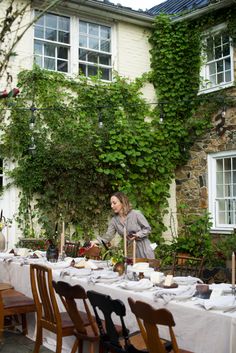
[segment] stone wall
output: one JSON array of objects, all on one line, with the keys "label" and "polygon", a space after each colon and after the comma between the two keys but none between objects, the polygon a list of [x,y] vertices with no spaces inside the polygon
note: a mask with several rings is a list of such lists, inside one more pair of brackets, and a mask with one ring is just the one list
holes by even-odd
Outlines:
[{"label": "stone wall", "polygon": [[[202,213],[203,211],[208,209],[208,182],[207,159],[207,154],[212,153],[236,150],[236,108],[226,108],[225,119],[220,111],[212,117],[213,128],[195,142],[190,151],[190,158],[186,164],[176,170],[176,188],[177,210],[180,204],[187,204],[190,212],[197,213]],[[235,89],[230,91],[235,95]]]}]

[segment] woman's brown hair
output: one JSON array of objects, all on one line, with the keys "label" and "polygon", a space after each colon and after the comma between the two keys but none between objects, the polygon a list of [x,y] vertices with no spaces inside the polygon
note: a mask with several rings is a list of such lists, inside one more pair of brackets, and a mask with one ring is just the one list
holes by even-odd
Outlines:
[{"label": "woman's brown hair", "polygon": [[132,210],[132,206],[127,196],[122,192],[117,192],[112,195],[113,196],[114,196],[122,203],[123,207],[123,212],[125,216]]}]

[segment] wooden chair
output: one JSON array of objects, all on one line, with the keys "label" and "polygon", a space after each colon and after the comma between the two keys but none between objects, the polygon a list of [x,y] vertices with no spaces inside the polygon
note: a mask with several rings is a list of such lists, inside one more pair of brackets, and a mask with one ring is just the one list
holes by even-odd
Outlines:
[{"label": "wooden chair", "polygon": [[[113,299],[109,296],[93,291],[88,291],[87,295],[92,306],[94,311],[97,324],[99,329],[101,346],[102,346],[105,352],[120,353],[133,353],[146,352],[146,346],[141,334],[136,332],[130,336],[128,330],[125,325],[124,318],[126,314],[126,310],[125,306],[122,301],[117,299]],[[114,314],[119,317],[120,323],[121,323],[122,331],[119,333],[113,321]],[[102,318],[106,319],[105,320],[105,328],[103,324]]]},{"label": "wooden chair", "polygon": [[[168,352],[181,353],[194,353],[186,350],[179,349],[175,336],[173,329],[173,326],[176,326],[171,312],[166,309],[155,309],[147,303],[140,301],[135,302],[132,298],[128,298],[128,300],[131,310],[135,315],[141,332],[144,340],[146,343],[149,353],[164,353]],[[159,335],[158,325],[168,326],[169,332],[171,345],[166,343],[166,341],[161,339]]]},{"label": "wooden chair", "polygon": [[[75,327],[75,333],[79,343],[79,353],[83,353],[83,342],[85,341],[89,342],[89,353],[94,353],[96,347],[95,345],[99,343],[99,334],[97,326],[95,319],[91,314],[87,301],[87,296],[86,292],[82,286],[78,285],[72,286],[70,284],[61,281],[57,282],[53,281],[53,286],[55,290],[59,295]],[[80,312],[77,308],[76,299],[83,301],[84,308],[89,320],[90,325],[87,325],[87,322],[84,322],[84,318],[82,317]],[[100,344],[99,348],[99,352],[103,352],[103,350]]]},{"label": "wooden chair", "polygon": [[[62,337],[74,335],[75,328],[67,312],[60,312],[58,306],[54,289],[52,285],[52,270],[44,266],[37,264],[30,264],[30,273],[31,285],[33,296],[36,306],[37,315],[36,326],[37,331],[36,334],[36,340],[34,349],[34,353],[38,353],[42,344],[43,334],[43,329],[48,330],[56,334],[56,353],[61,353],[62,347]],[[78,343],[76,339],[71,352],[75,353],[78,347]]]},{"label": "wooden chair", "polygon": [[19,323],[18,316],[22,317],[21,318],[22,332],[24,336],[28,333],[27,324],[27,313],[31,313],[36,311],[36,307],[33,299],[27,296],[20,292],[13,289],[7,289],[12,286],[7,284],[2,284],[0,292],[0,340],[2,340],[3,333],[4,329],[4,319],[10,316],[10,323],[9,327],[13,327],[15,326],[12,322],[13,317],[17,326]]},{"label": "wooden chair", "polygon": [[80,244],[79,242],[65,242],[64,249],[65,254],[66,256],[74,258],[78,256]]},{"label": "wooden chair", "polygon": [[182,255],[175,252],[172,264],[171,274],[177,276],[191,276],[201,278],[202,274],[204,261],[204,257],[198,258],[186,255]]}]

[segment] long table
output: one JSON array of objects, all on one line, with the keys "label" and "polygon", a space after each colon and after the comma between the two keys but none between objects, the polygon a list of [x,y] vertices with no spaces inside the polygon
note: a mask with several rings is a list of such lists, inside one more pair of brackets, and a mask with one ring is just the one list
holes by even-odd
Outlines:
[{"label": "long table", "polygon": [[[206,310],[197,306],[191,301],[179,302],[173,300],[165,304],[162,299],[154,299],[153,291],[136,292],[123,289],[118,287],[117,283],[108,284],[102,283],[92,283],[88,281],[86,277],[74,277],[64,276],[63,279],[59,276],[61,271],[56,269],[52,271],[55,280],[63,280],[67,281],[73,285],[79,283],[87,290],[95,290],[101,293],[108,294],[113,298],[118,298],[125,303],[127,312],[126,326],[132,331],[137,329],[137,325],[135,317],[131,312],[128,303],[128,297],[148,302],[153,306],[157,308],[165,307],[172,312],[176,323],[174,330],[180,347],[191,351],[195,353],[236,353],[236,312],[231,312],[224,313],[223,311],[211,310]],[[0,260],[0,282],[9,282],[18,290],[31,297],[31,290],[29,272],[29,265],[12,262],[8,262]],[[55,337],[49,333],[44,333],[44,345],[53,350],[55,346]],[[71,349],[73,341],[73,337],[68,337],[63,340],[63,353],[69,353]],[[34,318],[31,317],[29,324],[29,337],[35,340],[34,323]],[[164,337],[167,337],[167,331],[163,329],[160,334]]]}]

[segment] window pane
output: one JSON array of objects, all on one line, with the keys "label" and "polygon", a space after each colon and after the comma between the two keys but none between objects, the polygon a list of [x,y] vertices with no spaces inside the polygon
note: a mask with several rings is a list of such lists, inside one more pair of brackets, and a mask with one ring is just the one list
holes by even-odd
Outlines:
[{"label": "window pane", "polygon": [[225,170],[231,170],[231,158],[225,158],[224,161],[224,166]]},{"label": "window pane", "polygon": [[219,84],[223,82],[224,82],[224,77],[223,73],[221,73],[217,75],[217,83]]},{"label": "window pane", "polygon": [[45,35],[45,39],[53,41],[57,41],[57,31],[52,29],[46,29]]},{"label": "window pane", "polygon": [[36,56],[35,55],[34,60],[35,64],[41,67],[43,67],[42,64],[42,57]]},{"label": "window pane", "polygon": [[236,195],[236,184],[234,184],[233,187],[233,196],[235,199]]},{"label": "window pane", "polygon": [[211,63],[209,66],[209,71],[210,75],[212,75],[216,73],[216,64],[215,63]]},{"label": "window pane", "polygon": [[233,170],[236,170],[236,158],[235,157],[233,158],[232,159]]},{"label": "window pane", "polygon": [[231,172],[229,171],[230,172],[225,172],[225,182],[226,184],[230,184],[231,182]]},{"label": "window pane", "polygon": [[[36,22],[37,26],[38,25],[44,26],[44,22],[45,16],[41,16]],[[36,17],[41,13],[39,11],[35,11],[35,17]]]},{"label": "window pane", "polygon": [[82,21],[80,21],[79,25],[79,29],[80,33],[85,33],[86,35],[87,31],[87,23],[86,23]]},{"label": "window pane", "polygon": [[68,72],[68,63],[64,61],[60,60],[57,60],[57,70],[61,72]]},{"label": "window pane", "polygon": [[101,38],[110,39],[110,29],[111,28],[107,27],[102,26],[101,29]]},{"label": "window pane", "polygon": [[210,76],[209,78],[212,85],[213,86],[217,85],[216,84],[216,75],[212,75],[214,76]]},{"label": "window pane", "polygon": [[221,47],[216,47],[215,50],[215,59],[218,59],[222,57]]},{"label": "window pane", "polygon": [[100,49],[99,48],[99,41],[98,39],[90,38],[89,39],[89,48],[96,50]]},{"label": "window pane", "polygon": [[45,25],[46,27],[50,27],[56,29],[57,27],[57,16],[52,14],[46,14],[45,17]]},{"label": "window pane", "polygon": [[229,44],[227,44],[223,46],[223,56],[228,56],[230,53],[230,48]]},{"label": "window pane", "polygon": [[87,59],[89,62],[98,63],[98,54],[93,52],[90,52],[88,55],[88,59]]},{"label": "window pane", "polygon": [[224,197],[224,191],[223,193],[224,188],[223,185],[217,185],[216,189],[216,193],[217,197]]},{"label": "window pane", "polygon": [[223,159],[217,159],[216,162],[216,170],[219,171],[223,171]]},{"label": "window pane", "polygon": [[227,33],[223,33],[222,36],[222,43],[225,44],[225,43],[229,43],[229,35]]},{"label": "window pane", "polygon": [[231,71],[227,71],[225,74],[225,82],[230,82],[231,80]]},{"label": "window pane", "polygon": [[44,45],[45,51],[45,55],[48,56],[55,57],[55,47],[54,45],[46,44]]},{"label": "window pane", "polygon": [[35,26],[35,37],[38,38],[44,38],[44,28],[42,27]]},{"label": "window pane", "polygon": [[42,54],[43,50],[43,46],[42,43],[35,41],[34,46],[34,53],[37,54]]},{"label": "window pane", "polygon": [[110,42],[108,41],[102,40],[101,43],[101,49],[100,47],[101,50],[106,52],[110,52]]},{"label": "window pane", "polygon": [[219,184],[223,184],[223,173],[217,172],[216,175],[216,180],[217,186]]},{"label": "window pane", "polygon": [[104,55],[100,54],[99,57],[99,63],[103,65],[111,65],[111,57],[107,55]]},{"label": "window pane", "polygon": [[223,70],[223,60],[221,60],[217,62],[217,72],[222,72]]},{"label": "window pane", "polygon": [[91,76],[97,76],[98,72],[98,71],[97,67],[92,66],[88,66],[88,75]]},{"label": "window pane", "polygon": [[62,17],[58,17],[58,29],[60,30],[69,32],[70,29],[69,26],[70,28],[69,24],[70,26],[69,18]]},{"label": "window pane", "polygon": [[86,65],[82,64],[80,64],[79,67],[79,74],[84,74],[82,75],[87,76],[86,71]]},{"label": "window pane", "polygon": [[64,32],[60,31],[58,33],[58,41],[64,43],[69,43],[70,41],[70,34],[68,32]]},{"label": "window pane", "polygon": [[79,41],[79,46],[82,47],[88,47],[87,42],[87,37],[85,36],[80,36]]},{"label": "window pane", "polygon": [[98,36],[99,34],[99,26],[95,24],[89,24],[89,34],[92,35]]},{"label": "window pane", "polygon": [[79,49],[79,59],[85,61],[86,59],[87,50],[81,49]]},{"label": "window pane", "polygon": [[50,70],[55,70],[55,61],[54,59],[46,58],[44,60],[44,68]]},{"label": "window pane", "polygon": [[214,56],[213,58],[213,38],[211,37],[210,36],[207,40],[207,61],[209,61],[213,60]]},{"label": "window pane", "polygon": [[225,70],[230,70],[231,68],[231,62],[230,58],[228,58],[224,60],[225,64]]},{"label": "window pane", "polygon": [[102,77],[100,77],[104,80],[111,80],[111,74],[110,76],[111,70],[109,69],[101,68]]},{"label": "window pane", "polygon": [[58,58],[67,59],[68,59],[68,49],[63,47],[58,47]]}]

